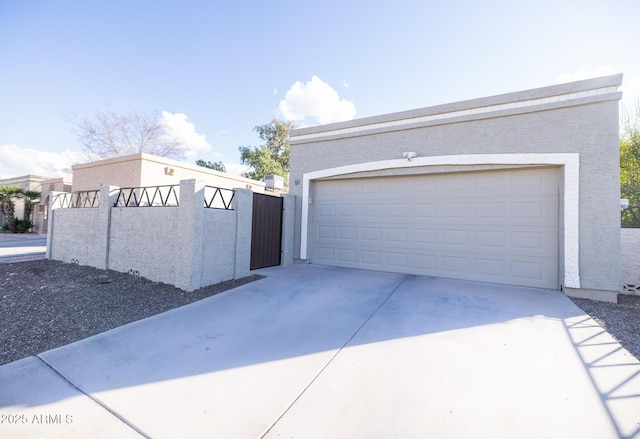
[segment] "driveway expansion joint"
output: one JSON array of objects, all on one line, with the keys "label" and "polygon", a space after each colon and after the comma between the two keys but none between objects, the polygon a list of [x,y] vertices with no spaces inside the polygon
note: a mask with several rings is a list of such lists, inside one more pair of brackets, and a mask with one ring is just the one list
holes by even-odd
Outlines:
[{"label": "driveway expansion joint", "polygon": [[412,275],[405,275],[402,279],[388,295],[364,321],[333,355],[329,359],[312,378],[309,382],[277,418],[266,428],[262,434],[258,436],[258,439],[264,439],[276,425],[287,413],[313,384],[317,379],[326,369],[340,353],[362,329],[371,319],[387,302],[393,295]]},{"label": "driveway expansion joint", "polygon": [[85,391],[76,385],[69,379],[52,365],[39,355],[34,356],[64,381],[77,391],[91,400],[95,403],[141,436],[146,439],[151,439],[151,436],[146,434],[121,415],[109,407],[101,401]]}]

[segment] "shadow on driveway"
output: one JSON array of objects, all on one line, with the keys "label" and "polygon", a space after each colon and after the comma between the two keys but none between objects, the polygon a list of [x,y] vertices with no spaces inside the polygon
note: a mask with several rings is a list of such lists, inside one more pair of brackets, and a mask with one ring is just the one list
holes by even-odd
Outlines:
[{"label": "shadow on driveway", "polygon": [[[35,408],[87,395],[141,435],[152,437],[354,437],[422,437],[426,434],[462,437],[634,437],[640,421],[640,364],[605,333],[606,342],[591,346],[589,341],[602,336],[602,330],[560,292],[308,265],[296,265],[262,271],[269,277],[210,298],[39,355],[0,367],[0,382],[6,390],[0,395],[0,409]],[[40,359],[76,389],[38,388],[37,378],[29,382],[14,380],[17,373],[41,371]]]}]

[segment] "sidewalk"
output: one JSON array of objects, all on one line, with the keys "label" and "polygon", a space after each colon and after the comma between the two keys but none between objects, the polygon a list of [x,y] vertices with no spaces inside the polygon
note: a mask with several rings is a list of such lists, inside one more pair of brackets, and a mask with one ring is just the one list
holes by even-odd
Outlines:
[{"label": "sidewalk", "polygon": [[0,263],[19,262],[29,260],[44,259],[46,256],[47,240],[47,236],[34,233],[0,233]]}]

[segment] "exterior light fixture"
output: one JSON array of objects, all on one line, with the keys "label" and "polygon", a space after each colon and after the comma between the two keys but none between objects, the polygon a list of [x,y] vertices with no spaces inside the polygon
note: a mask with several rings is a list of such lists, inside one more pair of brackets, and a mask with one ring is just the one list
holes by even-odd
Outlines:
[{"label": "exterior light fixture", "polygon": [[620,199],[620,206],[621,210],[624,210],[628,208],[629,206],[629,200],[627,199]]}]

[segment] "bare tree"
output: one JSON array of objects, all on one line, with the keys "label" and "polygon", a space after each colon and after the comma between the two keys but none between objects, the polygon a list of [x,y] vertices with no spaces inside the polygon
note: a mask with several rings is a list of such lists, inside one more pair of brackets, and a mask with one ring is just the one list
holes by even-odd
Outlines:
[{"label": "bare tree", "polygon": [[76,131],[85,151],[94,158],[105,158],[142,152],[170,158],[184,158],[184,153],[182,148],[183,143],[172,136],[168,130],[160,115],[156,114],[146,116],[133,113],[123,115],[110,111],[98,112],[91,118],[86,117],[70,121],[76,126]]}]

